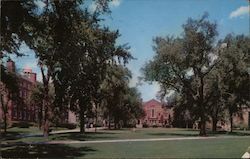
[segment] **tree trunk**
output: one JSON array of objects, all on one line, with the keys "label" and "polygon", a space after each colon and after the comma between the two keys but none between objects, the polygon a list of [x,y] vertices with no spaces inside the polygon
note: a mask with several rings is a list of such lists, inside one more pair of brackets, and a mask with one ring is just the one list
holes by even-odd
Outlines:
[{"label": "tree trunk", "polygon": [[204,93],[203,95],[204,91],[203,93],[204,85],[203,77],[201,74],[200,78],[200,82],[199,93],[200,97],[198,102],[201,109],[201,119],[200,136],[206,136],[206,123],[205,116],[204,101]]},{"label": "tree trunk", "polygon": [[205,116],[201,117],[200,128],[200,134],[198,135],[202,136],[206,136],[206,122],[204,117]]},{"label": "tree trunk", "polygon": [[48,82],[45,86],[44,84],[45,89],[44,94],[44,103],[45,109],[44,124],[44,130],[43,134],[44,132],[44,137],[48,137],[49,135],[49,130],[50,124],[49,120],[50,122],[51,112],[51,108],[49,102],[49,97],[48,93],[49,95],[49,91]]},{"label": "tree trunk", "polygon": [[212,131],[215,132],[217,131],[217,122],[218,122],[217,118],[212,118]]},{"label": "tree trunk", "polygon": [[80,114],[80,133],[83,134],[85,133],[85,119],[84,114]]},{"label": "tree trunk", "polygon": [[[46,97],[45,98],[44,102],[45,108],[44,117],[43,132],[44,137],[46,137],[46,139],[49,135],[49,129],[50,125],[49,121],[50,117],[50,113],[51,113],[48,101],[48,97]],[[46,95],[47,96],[47,92]]]},{"label": "tree trunk", "polygon": [[8,133],[7,132],[7,114],[8,113],[4,112],[4,134]]},{"label": "tree trunk", "polygon": [[49,135],[49,120],[47,119],[45,119],[44,124],[43,134],[45,138],[46,136],[46,139]]},{"label": "tree trunk", "polygon": [[95,132],[97,132],[97,128],[98,116],[98,111],[97,110],[98,106],[97,105],[99,104],[96,104],[95,115]]},{"label": "tree trunk", "polygon": [[42,108],[41,108],[38,113],[38,126],[40,131],[42,127],[42,120],[43,122],[42,116],[43,118],[43,114],[42,110],[43,112]]},{"label": "tree trunk", "polygon": [[85,133],[85,119],[84,112],[85,112],[82,106],[80,106],[80,133],[83,134]]},{"label": "tree trunk", "polygon": [[[8,133],[7,132],[7,123],[8,125],[7,121],[8,107],[9,102],[8,101],[5,105],[4,102],[4,100],[2,94],[1,97],[1,102],[3,114],[4,126],[4,134]],[[8,98],[7,100],[9,101]]]},{"label": "tree trunk", "polygon": [[110,131],[111,127],[111,123],[110,114],[108,117],[108,128]]},{"label": "tree trunk", "polygon": [[233,130],[233,115],[234,114],[230,113],[230,131],[232,134]]},{"label": "tree trunk", "polygon": [[49,102],[49,87],[50,73],[50,69],[48,68],[47,72],[47,76],[45,76],[45,74],[43,66],[40,67],[41,71],[43,80],[44,92],[43,106],[44,110],[44,118],[43,129],[43,133],[44,137],[48,137],[49,135],[49,131],[50,123],[49,123],[51,116],[52,111],[51,110],[51,106]]}]

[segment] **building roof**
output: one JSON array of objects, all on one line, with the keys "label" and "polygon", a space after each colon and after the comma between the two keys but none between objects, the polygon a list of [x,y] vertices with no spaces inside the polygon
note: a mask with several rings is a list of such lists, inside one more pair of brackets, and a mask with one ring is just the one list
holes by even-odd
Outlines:
[{"label": "building roof", "polygon": [[165,107],[169,107],[169,108],[173,106],[169,105],[165,102],[161,102],[155,99],[152,99],[146,102],[143,102],[143,106],[150,105],[160,105]]},{"label": "building roof", "polygon": [[157,105],[155,104],[160,105],[162,105],[162,103],[154,99],[152,99],[146,102],[143,102],[143,106],[150,104],[152,104]]}]

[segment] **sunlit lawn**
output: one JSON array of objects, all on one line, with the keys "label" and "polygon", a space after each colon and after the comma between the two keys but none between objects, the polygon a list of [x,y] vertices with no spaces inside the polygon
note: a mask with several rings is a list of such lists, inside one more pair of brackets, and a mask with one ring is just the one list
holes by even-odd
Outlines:
[{"label": "sunlit lawn", "polygon": [[[60,144],[48,145],[38,144],[30,145],[24,143],[46,141],[41,135],[30,137],[21,137],[20,134],[25,135],[34,133],[37,134],[42,132],[35,128],[25,129],[17,128],[13,128],[8,131],[14,135],[7,138],[3,138],[3,143],[10,143],[2,145],[1,150],[3,157],[21,157],[28,158],[47,157],[70,158],[74,157],[101,158],[133,158],[137,157],[146,158],[144,157],[181,158],[183,157],[188,158],[209,158],[213,157],[218,158],[224,157],[229,158],[240,158],[246,150],[249,145],[250,147],[250,131],[236,131],[232,134],[209,134],[209,136],[219,136],[223,137],[228,136],[235,136],[238,138],[221,138],[197,140],[161,141],[124,142],[116,143],[103,143],[81,144]],[[137,129],[133,132],[132,129],[114,130],[99,130],[96,132],[89,132],[84,135],[82,135],[76,132],[64,133],[50,135],[49,140],[59,140],[68,141],[77,140],[81,141],[94,140],[130,139],[157,138],[188,137],[198,136],[199,132],[197,130],[170,128],[146,128],[142,129]],[[19,137],[15,136],[19,133]],[[14,143],[19,142],[19,145]]]},{"label": "sunlit lawn", "polygon": [[9,158],[18,157],[31,158],[44,157],[71,158],[76,157],[83,158],[81,157],[92,158],[134,158],[138,157],[143,158],[149,157],[162,158],[225,158],[240,158],[246,150],[250,143],[250,137],[244,137],[242,138],[228,138],[212,139],[200,140],[166,141],[135,142],[117,143],[106,143],[84,144],[66,144],[44,145],[31,145],[33,146],[26,145],[10,146],[6,146],[2,148],[2,153],[3,157],[11,157]]}]

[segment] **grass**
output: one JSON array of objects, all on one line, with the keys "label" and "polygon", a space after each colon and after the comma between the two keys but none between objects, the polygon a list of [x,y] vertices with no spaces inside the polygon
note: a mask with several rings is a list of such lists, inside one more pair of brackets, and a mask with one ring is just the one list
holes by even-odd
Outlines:
[{"label": "grass", "polygon": [[2,149],[2,153],[3,157],[8,157],[12,158],[19,157],[30,158],[43,157],[50,158],[48,157],[56,158],[54,157],[61,158],[84,158],[82,157],[91,158],[144,158],[148,157],[155,158],[239,158],[243,155],[250,143],[250,137],[246,137],[242,138],[223,138],[217,139],[195,140],[171,141],[132,142],[122,143],[109,143],[87,144],[47,145],[31,145],[33,146],[26,145],[22,145],[5,147]]},{"label": "grass", "polygon": [[[150,128],[136,129],[136,131],[132,131],[131,129],[113,130],[99,130],[96,132],[88,132],[84,134],[81,134],[77,132],[69,132],[65,133],[51,134],[48,139],[48,140],[43,137],[40,130],[37,128],[31,127],[33,128],[26,129],[28,128],[13,128],[9,129],[9,132],[7,136],[3,138],[3,141],[8,143],[15,142],[41,142],[51,140],[49,141],[56,140],[70,140],[79,141],[100,140],[123,139],[133,139],[156,138],[163,138],[186,137],[192,137],[199,136],[199,131],[197,130],[188,129],[172,128]],[[216,134],[209,132],[209,136],[250,136],[250,131],[234,131],[233,133],[221,132],[219,132]]]},{"label": "grass", "polygon": [[[217,134],[213,134],[209,132],[209,136],[219,136],[223,137],[228,136],[237,136],[237,138],[222,138],[199,140],[166,141],[129,142],[123,143],[109,143],[75,144],[66,144],[42,145],[41,144],[29,145],[24,143],[29,142],[33,142],[46,141],[41,135],[30,137],[29,136],[21,137],[20,134],[27,135],[40,132],[37,128],[32,128],[29,130],[18,128],[13,128],[9,130],[12,135],[7,138],[4,138],[3,143],[9,142],[9,144],[2,145],[1,149],[3,157],[14,158],[14,157],[35,158],[39,157],[54,158],[56,157],[61,158],[85,157],[90,158],[134,158],[138,157],[143,158],[147,157],[168,158],[224,158],[240,158],[250,145],[250,131],[235,131],[232,133],[221,132]],[[76,132],[55,134],[49,136],[49,140],[78,140],[82,141],[91,140],[127,139],[158,138],[189,137],[198,136],[199,132],[197,130],[170,128],[148,128],[144,129],[136,129],[136,131],[131,131],[131,129],[115,130],[98,130],[98,132],[90,132],[83,135]],[[18,133],[19,137],[16,137]]]}]

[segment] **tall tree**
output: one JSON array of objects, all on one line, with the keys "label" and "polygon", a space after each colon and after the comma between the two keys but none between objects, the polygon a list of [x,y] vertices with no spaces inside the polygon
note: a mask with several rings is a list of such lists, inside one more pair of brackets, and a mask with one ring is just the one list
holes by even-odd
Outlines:
[{"label": "tall tree", "polygon": [[208,100],[209,96],[206,78],[217,64],[217,60],[213,61],[211,57],[214,52],[215,37],[217,36],[216,23],[210,22],[206,13],[202,17],[196,20],[191,18],[188,19],[186,24],[183,25],[184,32],[181,37],[165,37],[167,38],[158,37],[154,39],[154,50],[156,54],[153,60],[149,61],[142,70],[146,81],[157,81],[161,86],[163,93],[167,93],[168,90],[174,90],[178,92],[184,101],[184,103],[189,105],[191,109],[195,112],[196,117],[200,119],[200,135],[206,135],[206,121],[208,121]]},{"label": "tall tree", "polygon": [[131,77],[131,74],[129,70],[121,65],[114,65],[110,67],[109,67],[107,75],[101,86],[101,91],[104,96],[102,100],[103,104],[103,110],[105,111],[106,117],[109,121],[109,127],[110,129],[110,124],[113,120],[115,128],[119,128],[122,126],[121,123],[122,122],[124,126],[128,126],[130,124],[135,124],[137,119],[143,116],[143,112],[141,100],[140,95],[137,90],[136,88],[130,88],[128,84]]},{"label": "tall tree", "polygon": [[233,116],[240,113],[243,107],[249,107],[250,103],[250,79],[249,75],[250,61],[250,52],[249,54],[250,46],[250,37],[242,35],[235,36],[230,34],[225,37],[225,39],[221,41],[225,48],[223,52],[221,52],[220,57],[224,61],[220,64],[219,73],[221,91],[221,95],[223,100],[223,103],[227,109],[229,113],[230,118],[231,132],[233,129]]},{"label": "tall tree", "polygon": [[21,100],[19,97],[19,91],[18,80],[17,76],[13,73],[6,70],[2,64],[0,66],[1,72],[1,76],[0,74],[1,79],[0,84],[0,103],[2,111],[4,127],[4,133],[8,132],[7,131],[9,111],[9,105],[12,103],[16,105],[19,104],[21,104]]},{"label": "tall tree", "polygon": [[30,0],[25,1],[19,0],[21,1],[1,1],[1,36],[1,53],[3,53],[3,56],[7,56],[7,54],[15,54],[19,56],[22,55],[18,50],[22,42],[27,42],[32,40],[32,34],[30,34],[29,29],[31,27],[36,27],[36,10],[37,6],[35,5],[34,1]]},{"label": "tall tree", "polygon": [[[66,91],[68,88],[72,88],[73,84],[78,84],[72,75],[71,77],[72,67],[75,70],[83,69],[84,65],[85,72],[79,73],[77,77],[83,77],[86,72],[89,76],[92,73],[88,69],[85,64],[86,61],[89,67],[91,63],[95,66],[89,58],[93,60],[94,54],[91,52],[97,52],[95,42],[96,36],[91,37],[93,30],[98,34],[98,22],[101,20],[97,17],[101,14],[109,11],[108,6],[109,0],[96,0],[97,10],[91,15],[87,9],[82,9],[83,4],[87,4],[81,0],[65,1],[44,1],[45,6],[38,11],[37,5],[35,5],[34,1],[18,1],[12,5],[6,1],[2,2],[2,7],[6,12],[3,13],[4,18],[1,18],[1,29],[1,33],[6,33],[1,35],[4,39],[3,51],[6,51],[10,53],[16,51],[23,40],[30,48],[34,50],[39,60],[39,64],[42,74],[44,94],[43,104],[45,109],[44,128],[44,136],[48,136],[49,125],[49,121],[51,117],[51,106],[48,102],[49,82],[53,81],[55,88],[56,98],[54,103],[58,106],[62,105],[62,100],[65,95],[62,91]],[[121,47],[114,47],[109,50],[109,55],[113,55],[115,53],[121,53]],[[93,85],[89,87],[81,88],[80,97],[84,90],[91,90]],[[91,81],[93,77],[83,78],[86,80]],[[19,14],[14,14],[15,9],[21,13]],[[89,100],[89,96],[83,96],[87,98],[84,98]],[[81,105],[86,105],[85,100]],[[102,36],[108,40],[110,39],[105,36]],[[119,33],[111,34],[117,36]],[[14,32],[14,36],[10,34]],[[113,38],[112,45],[115,40]],[[98,57],[96,61],[100,60]],[[97,49],[101,50],[100,47]]]}]

